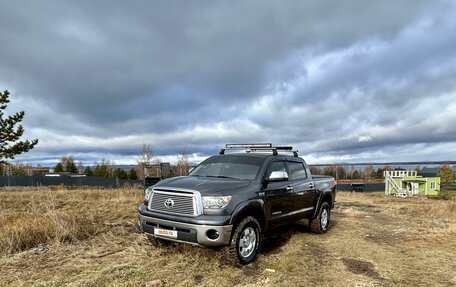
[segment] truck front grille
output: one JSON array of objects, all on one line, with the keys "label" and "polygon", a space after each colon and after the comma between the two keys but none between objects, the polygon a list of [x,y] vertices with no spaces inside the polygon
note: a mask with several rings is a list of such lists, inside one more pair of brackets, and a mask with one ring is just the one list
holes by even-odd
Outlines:
[{"label": "truck front grille", "polygon": [[151,199],[149,203],[149,209],[152,211],[160,212],[179,215],[194,216],[198,215],[196,204],[196,198],[195,193],[164,190],[158,190],[154,189]]}]

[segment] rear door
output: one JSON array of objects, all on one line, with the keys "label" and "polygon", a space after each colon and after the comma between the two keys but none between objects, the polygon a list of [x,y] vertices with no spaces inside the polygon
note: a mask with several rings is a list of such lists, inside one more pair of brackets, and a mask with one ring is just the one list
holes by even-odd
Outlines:
[{"label": "rear door", "polygon": [[313,180],[307,172],[303,162],[297,159],[296,160],[292,160],[288,159],[288,168],[290,172],[290,184],[294,190],[292,190],[293,196],[293,212],[291,213],[305,217],[310,216],[314,210],[314,205],[316,194],[315,185]]}]

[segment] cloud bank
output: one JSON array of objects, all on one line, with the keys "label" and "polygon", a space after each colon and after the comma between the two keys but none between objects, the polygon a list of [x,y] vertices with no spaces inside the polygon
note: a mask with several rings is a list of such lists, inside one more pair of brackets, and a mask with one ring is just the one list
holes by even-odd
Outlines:
[{"label": "cloud bank", "polygon": [[39,139],[40,143],[34,150],[17,158],[21,162],[52,163],[62,156],[70,154],[87,163],[106,158],[122,163],[134,163],[143,143],[151,144],[157,155],[167,160],[185,148],[196,161],[214,153],[227,142],[268,142],[294,145],[309,162],[450,160],[456,158],[456,53],[456,5],[450,1],[383,1],[376,3],[361,1],[286,1],[204,1],[175,3],[153,3],[149,1],[82,1],[76,2],[54,1],[2,1],[0,5],[0,88],[11,91],[10,111],[26,110],[26,137]]}]

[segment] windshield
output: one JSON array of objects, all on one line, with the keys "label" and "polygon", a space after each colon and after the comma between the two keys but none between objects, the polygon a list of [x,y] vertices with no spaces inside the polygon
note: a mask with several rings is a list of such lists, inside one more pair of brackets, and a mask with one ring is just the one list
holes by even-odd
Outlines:
[{"label": "windshield", "polygon": [[263,158],[259,158],[240,156],[215,156],[206,160],[196,167],[189,175],[192,176],[217,177],[218,178],[228,178],[246,180],[253,180],[256,176],[263,162]]}]

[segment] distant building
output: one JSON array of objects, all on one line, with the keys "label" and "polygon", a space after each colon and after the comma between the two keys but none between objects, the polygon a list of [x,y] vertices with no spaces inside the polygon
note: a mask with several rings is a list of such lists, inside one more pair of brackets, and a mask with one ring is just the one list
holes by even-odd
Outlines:
[{"label": "distant building", "polygon": [[43,175],[51,171],[49,167],[32,167],[28,175],[37,176],[39,175]]},{"label": "distant building", "polygon": [[[440,169],[440,167],[424,167],[420,170],[418,174],[424,177],[437,177]],[[456,166],[451,166],[451,167],[455,172],[456,170]]]},{"label": "distant building", "polygon": [[440,177],[435,176],[435,174],[430,174],[433,176],[428,176],[418,175],[416,171],[397,171],[384,171],[385,185],[385,195],[394,195],[403,197],[422,194],[423,195],[437,195],[440,190]]}]

